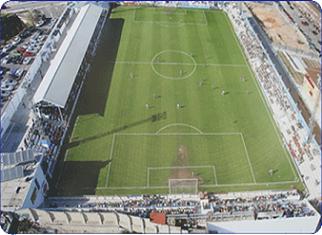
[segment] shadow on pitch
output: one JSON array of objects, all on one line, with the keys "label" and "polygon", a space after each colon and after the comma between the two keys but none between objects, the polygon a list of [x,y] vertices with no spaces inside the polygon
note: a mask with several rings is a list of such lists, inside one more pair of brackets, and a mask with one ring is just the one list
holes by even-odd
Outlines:
[{"label": "shadow on pitch", "polygon": [[67,149],[72,148],[81,144],[97,139],[113,134],[127,129],[135,126],[140,125],[144,123],[152,121],[152,115],[151,117],[141,120],[131,123],[127,125],[119,126],[121,127],[114,128],[106,132],[100,133],[96,135],[81,139],[77,140],[77,139],[74,141],[67,144],[66,147]]},{"label": "shadow on pitch", "polygon": [[111,163],[111,160],[104,161],[68,161],[64,162],[63,171],[62,169],[62,174],[55,190],[55,195],[74,196],[87,194],[90,195],[94,195],[98,182],[99,175],[101,170],[109,164]]},{"label": "shadow on pitch", "polygon": [[130,128],[143,124],[147,122],[154,122],[162,120],[167,118],[167,112],[163,112],[161,113],[157,113],[152,115],[147,118],[137,121],[133,122],[129,124],[118,127],[102,133],[97,134],[93,136],[88,137],[81,139],[76,140],[72,142],[66,144],[64,149],[67,149],[72,148],[79,145],[80,144],[97,139],[116,133],[123,131],[129,128]]},{"label": "shadow on pitch", "polygon": [[[86,76],[76,108],[71,120],[70,126],[74,126],[77,116],[89,114],[98,114],[102,116],[104,115],[108,94],[114,68],[114,63],[106,63],[106,61],[115,61],[119,46],[122,31],[124,23],[124,19],[107,19],[105,24],[103,27],[94,58],[89,59],[91,66],[90,70]],[[56,185],[58,179],[64,168],[64,157],[67,150],[64,145],[60,152],[54,172],[54,176],[49,180],[49,184],[52,186]],[[68,142],[73,128],[69,128],[65,139],[65,143]],[[55,188],[54,186],[49,188]]]},{"label": "shadow on pitch", "polygon": [[[102,30],[100,41],[97,47],[96,54],[92,60],[91,58],[91,67],[86,77],[85,83],[81,93],[79,103],[78,101],[76,112],[76,116],[84,115],[89,114],[98,114],[102,116],[104,115],[107,100],[109,92],[110,84],[112,79],[115,63],[116,58],[118,51],[122,31],[124,23],[124,19],[107,19],[107,20]],[[111,62],[107,63],[108,60],[113,62]]]}]

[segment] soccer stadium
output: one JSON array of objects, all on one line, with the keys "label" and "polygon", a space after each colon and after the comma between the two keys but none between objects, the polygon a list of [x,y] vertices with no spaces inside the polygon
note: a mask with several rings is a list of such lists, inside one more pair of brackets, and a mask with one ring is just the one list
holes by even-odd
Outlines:
[{"label": "soccer stadium", "polygon": [[[273,188],[286,189],[302,187],[289,155],[283,148],[280,137],[260,91],[226,14],[218,10],[201,10],[154,8],[119,7],[112,11],[110,20],[105,27],[110,31],[117,31],[120,35],[102,35],[102,42],[98,46],[91,70],[88,74],[77,108],[76,120],[66,150],[64,168],[58,183],[58,189],[63,194],[86,194],[89,190],[97,194],[162,193],[177,189],[169,189],[169,184],[187,185],[194,191],[197,187],[207,191],[219,191],[268,189]],[[111,41],[119,43],[117,54],[112,52]]]},{"label": "soccer stadium", "polygon": [[194,1],[188,2],[65,2],[43,3],[31,2],[6,4],[1,16],[15,25],[17,20],[21,29],[14,33],[8,24],[6,38],[1,43],[1,95],[3,99],[1,118],[1,190],[2,230],[11,233],[252,233],[256,232],[277,233],[312,233],[317,231],[320,218],[321,161],[320,116],[320,48],[315,41],[321,30],[320,15],[313,3],[294,4],[285,2],[247,3]]}]

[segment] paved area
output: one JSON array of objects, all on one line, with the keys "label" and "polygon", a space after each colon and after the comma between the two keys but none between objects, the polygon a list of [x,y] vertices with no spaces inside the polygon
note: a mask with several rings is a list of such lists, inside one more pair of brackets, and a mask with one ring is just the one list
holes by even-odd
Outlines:
[{"label": "paved area", "polygon": [[306,39],[303,34],[294,27],[294,25],[290,24],[289,20],[284,16],[276,5],[268,5],[260,3],[249,3],[248,5],[256,16],[262,23],[264,27],[266,32],[274,43],[276,43],[303,50],[306,51],[310,51],[310,48]]},{"label": "paved area", "polygon": [[[306,36],[310,44],[311,42],[313,47],[315,47],[321,51],[321,44],[320,46],[321,38],[321,34],[320,30],[321,26],[321,15],[317,9],[314,9],[314,6],[312,6],[312,2],[304,3],[306,2],[297,2],[288,4],[285,0],[285,2],[280,2],[281,9],[283,9],[292,17],[292,21],[294,25],[300,29]],[[305,17],[305,12],[309,17],[310,15],[310,20]],[[307,22],[303,24],[302,22]]]}]

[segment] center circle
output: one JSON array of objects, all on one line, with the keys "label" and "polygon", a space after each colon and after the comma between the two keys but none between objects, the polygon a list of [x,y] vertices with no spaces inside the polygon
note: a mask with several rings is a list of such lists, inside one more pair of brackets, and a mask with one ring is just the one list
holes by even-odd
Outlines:
[{"label": "center circle", "polygon": [[195,71],[197,67],[197,64],[195,60],[192,55],[186,52],[178,50],[163,50],[155,55],[151,61],[151,66],[153,71],[159,76],[166,79],[175,80],[182,80],[187,78],[191,76]]}]

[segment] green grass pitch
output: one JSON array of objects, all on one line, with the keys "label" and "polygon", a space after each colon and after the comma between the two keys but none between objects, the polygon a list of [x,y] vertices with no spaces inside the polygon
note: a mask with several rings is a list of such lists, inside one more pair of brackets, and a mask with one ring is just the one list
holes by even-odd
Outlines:
[{"label": "green grass pitch", "polygon": [[[61,195],[96,194],[102,195],[117,194],[167,193],[169,179],[196,179],[199,183],[199,190],[219,192],[244,190],[301,188],[295,168],[287,152],[282,146],[282,142],[256,80],[249,67],[228,18],[223,11],[215,10],[202,10],[120,7],[114,10],[103,34],[95,61],[87,78],[76,112],[76,120],[66,147],[66,152],[57,183],[57,193]],[[275,173],[269,174],[271,168]]]}]

